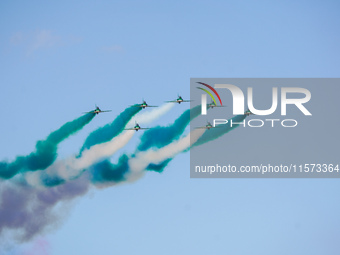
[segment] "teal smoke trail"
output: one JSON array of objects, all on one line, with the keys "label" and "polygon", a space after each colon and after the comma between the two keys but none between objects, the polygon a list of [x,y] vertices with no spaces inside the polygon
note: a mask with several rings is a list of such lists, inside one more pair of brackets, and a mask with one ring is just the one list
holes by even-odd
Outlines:
[{"label": "teal smoke trail", "polygon": [[80,151],[80,155],[86,149],[88,149],[94,145],[110,141],[111,139],[121,133],[126,125],[131,119],[134,115],[138,113],[142,108],[140,107],[136,107],[139,105],[135,105],[127,108],[111,123],[106,125],[103,127],[99,128],[91,133],[87,138],[85,142]]},{"label": "teal smoke trail", "polygon": [[31,153],[26,156],[18,156],[14,161],[10,163],[4,162],[0,162],[0,177],[4,179],[8,179],[20,172],[27,171],[41,170],[45,169],[52,164],[55,160],[57,156],[57,148],[58,144],[67,138],[81,129],[93,119],[95,115],[94,113],[88,113],[76,119],[65,124],[57,130],[53,132],[44,140],[38,141],[36,144],[36,151]]},{"label": "teal smoke trail", "polygon": [[197,140],[195,144],[191,145],[193,146],[197,146],[216,139],[234,129],[238,127],[241,124],[234,124],[231,126],[230,124],[232,120],[232,123],[241,123],[245,120],[246,116],[247,115],[238,115],[234,117],[230,119],[229,119],[227,124],[219,125],[215,128],[209,129],[211,130],[206,130],[202,136]]},{"label": "teal smoke trail", "polygon": [[[142,108],[136,105],[127,108],[114,119],[111,123],[106,125],[103,127],[99,128],[91,133],[87,138],[82,148],[80,153],[89,148],[97,144],[104,143],[109,141],[120,134],[124,129],[127,124],[135,114],[137,114]],[[48,187],[52,187],[60,185],[65,183],[66,181],[65,179],[59,176],[55,175],[51,175],[47,173],[41,173],[40,179],[44,186]],[[86,172],[85,168],[78,176],[73,178],[75,179],[79,177]],[[81,157],[81,153],[79,155],[78,157]]]},{"label": "teal smoke trail", "polygon": [[[246,116],[247,115],[238,115],[228,120],[228,124],[220,125],[216,128],[213,128],[209,130],[206,130],[204,133],[191,147],[201,145],[205,143],[216,139],[234,129],[238,127],[241,124],[238,124],[230,125],[231,121],[234,123],[241,123],[245,120]],[[170,158],[166,160],[159,164],[149,164],[147,168],[147,170],[155,171],[158,172],[162,172],[164,169],[169,163],[173,158]]]},{"label": "teal smoke trail", "polygon": [[145,131],[141,137],[141,142],[137,149],[140,151],[144,151],[152,147],[160,148],[165,146],[178,139],[183,133],[185,129],[192,119],[196,118],[200,113],[201,106],[197,106],[185,111],[180,117],[176,119],[174,123],[168,126],[161,126],[155,127],[149,130]]},{"label": "teal smoke trail", "polygon": [[[138,151],[146,150],[152,147],[160,148],[169,144],[178,139],[183,133],[185,129],[193,118],[197,117],[200,113],[200,105],[190,110],[184,111],[174,122],[174,123],[168,126],[158,126],[144,132],[141,137],[141,141],[138,147]],[[127,123],[128,123],[135,113],[136,113],[142,108],[136,107],[129,107],[124,111],[110,124],[96,130],[89,136],[84,144],[96,144],[100,141],[104,142],[103,137],[106,140],[111,139],[122,132]],[[124,173],[128,171],[128,165],[127,163],[130,157],[134,157],[134,155],[129,156],[123,155],[119,160],[118,165],[113,165],[109,160],[105,160],[94,165],[89,168],[91,173],[92,173],[94,182],[101,182],[106,180],[113,181],[120,181],[124,177]],[[46,173],[42,173],[40,179],[45,186],[50,187],[58,186],[66,182],[62,177],[55,175],[50,175]],[[108,135],[108,130],[111,133]]]},{"label": "teal smoke trail", "polygon": [[128,163],[129,159],[129,155],[123,154],[119,159],[117,164],[112,164],[109,160],[105,160],[96,164],[91,167],[90,171],[92,175],[91,179],[92,183],[93,183],[117,182],[126,181],[125,175],[130,169]]},{"label": "teal smoke trail", "polygon": [[[188,110],[187,110],[179,117],[174,121],[174,123],[168,126],[160,126],[152,128],[149,130],[145,131],[141,137],[141,141],[138,147],[137,146],[137,151],[144,151],[152,147],[156,148],[160,148],[165,146],[179,139],[180,137],[191,120],[199,115],[201,106],[197,106],[193,108]],[[119,182],[125,180],[125,174],[130,170],[129,167],[128,162],[131,156],[133,159],[134,155],[129,156],[124,153],[119,159],[117,164],[112,164],[109,160],[105,160],[92,166],[90,170],[92,174],[92,182],[96,183],[109,182]],[[160,164],[165,167],[168,164],[163,162]]]}]

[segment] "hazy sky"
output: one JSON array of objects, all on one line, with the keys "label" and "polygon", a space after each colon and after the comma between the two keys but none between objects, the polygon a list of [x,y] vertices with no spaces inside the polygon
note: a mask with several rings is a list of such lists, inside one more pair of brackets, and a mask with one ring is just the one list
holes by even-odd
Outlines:
[{"label": "hazy sky", "polygon": [[[0,107],[3,111],[0,140],[0,160],[12,160],[18,155],[25,155],[34,150],[35,143],[65,123],[78,117],[85,111],[90,111],[97,104],[104,109],[113,109],[111,113],[100,114],[82,130],[59,146],[59,158],[65,158],[78,152],[88,134],[98,127],[110,122],[128,106],[146,99],[149,104],[158,105],[181,94],[185,98],[189,97],[190,77],[339,77],[339,3],[335,1],[168,1],[59,1],[54,3],[43,1],[1,1],[0,6]],[[338,254],[339,246],[337,239],[340,233],[339,181],[334,179],[189,179],[189,152],[177,156],[161,174],[149,172],[138,182],[93,191],[62,208],[62,216],[51,230],[29,243],[6,249],[7,254],[129,254]],[[189,106],[180,104],[152,125],[171,123]],[[252,144],[252,136],[248,136],[244,130],[238,129],[226,134],[234,141]],[[133,151],[139,140],[139,132],[125,149],[116,154]],[[263,137],[263,143],[270,143],[272,138]],[[337,143],[339,136],[334,136],[332,142]],[[318,137],[318,133],[312,133],[311,138]],[[245,150],[238,157],[250,152]]]}]

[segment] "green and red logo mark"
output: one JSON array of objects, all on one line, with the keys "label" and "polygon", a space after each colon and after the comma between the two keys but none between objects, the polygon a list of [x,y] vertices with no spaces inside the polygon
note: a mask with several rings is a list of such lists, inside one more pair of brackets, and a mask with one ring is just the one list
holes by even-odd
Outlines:
[{"label": "green and red logo mark", "polygon": [[[214,93],[217,97],[218,98],[221,105],[222,107],[222,102],[220,97],[216,90],[211,86],[205,83],[200,82],[196,82],[198,83],[205,86],[210,89],[210,90],[214,92]],[[217,105],[216,101],[214,97],[211,92],[206,89],[199,87],[197,87],[197,88],[202,90],[206,92],[212,99],[215,105]]]},{"label": "green and red logo mark", "polygon": [[[211,97],[212,101],[208,106],[209,108],[213,108],[213,107],[217,106],[217,104],[216,100],[214,96],[210,91],[206,89],[201,87],[196,87],[201,90],[202,90],[208,94]],[[201,111],[202,115],[206,115],[207,109],[207,98],[206,94],[202,94],[201,103],[202,107]],[[211,86],[205,83],[200,82],[196,82],[210,89],[217,97],[221,106],[222,106],[222,101],[219,95],[215,89]]]}]

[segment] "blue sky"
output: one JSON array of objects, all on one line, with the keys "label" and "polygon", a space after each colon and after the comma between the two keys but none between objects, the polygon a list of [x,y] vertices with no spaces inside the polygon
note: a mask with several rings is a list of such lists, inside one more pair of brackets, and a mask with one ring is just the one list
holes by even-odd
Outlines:
[{"label": "blue sky", "polygon": [[[339,77],[339,3],[335,1],[211,1],[174,1],[168,2],[148,1],[59,1],[54,3],[43,1],[1,1],[0,6],[0,106],[3,112],[0,140],[0,161],[31,153],[37,140],[42,139],[66,122],[77,118],[82,112],[91,110],[97,104],[104,109],[113,109],[112,113],[97,115],[93,121],[77,134],[60,145],[59,156],[64,158],[77,152],[90,132],[111,121],[128,106],[146,99],[150,104],[159,105],[164,101],[174,99],[179,92],[185,98],[189,97],[190,77]],[[63,216],[51,230],[39,237],[49,243],[48,254],[144,254],[338,254],[339,246],[336,242],[340,227],[338,198],[340,191],[338,180],[278,179],[189,179],[189,153],[177,155],[162,174],[150,172],[138,182],[93,191],[61,208]],[[169,124],[186,109],[187,105],[180,105],[154,124]],[[20,254],[35,247],[36,241],[7,250],[8,254]],[[132,151],[138,140],[137,135],[123,151]],[[228,136],[239,135],[241,130],[236,130]]]}]

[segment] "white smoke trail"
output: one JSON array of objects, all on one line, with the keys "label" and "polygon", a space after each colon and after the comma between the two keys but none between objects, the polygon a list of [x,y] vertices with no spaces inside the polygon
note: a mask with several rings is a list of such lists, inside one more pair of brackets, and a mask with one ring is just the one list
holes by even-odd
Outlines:
[{"label": "white smoke trail", "polygon": [[102,160],[111,156],[128,143],[133,136],[135,132],[134,130],[130,130],[124,132],[111,140],[111,141],[105,143],[99,144],[92,146],[89,150],[84,150],[80,158],[73,157],[65,160],[58,161],[43,171],[33,172],[29,172],[25,174],[25,178],[26,182],[32,186],[38,187],[45,186],[41,178],[42,174],[49,177],[60,177],[64,180],[67,181],[74,178],[79,176],[82,172],[92,165]]},{"label": "white smoke trail", "polygon": [[138,122],[140,124],[147,124],[151,122],[160,117],[166,113],[174,107],[175,103],[166,103],[159,107],[153,109],[153,110],[146,112],[140,112],[131,119],[126,126],[127,127],[133,126],[136,123],[134,122]]},{"label": "white smoke trail", "polygon": [[[66,165],[69,167],[61,167],[59,172],[60,176],[66,179],[72,178],[78,175],[84,169],[106,158],[110,157],[129,142],[133,136],[135,132],[134,130],[128,130],[130,131],[124,132],[111,140],[111,141],[93,146],[88,150],[84,151],[81,158],[74,158]],[[140,119],[140,123],[145,124],[153,121],[168,112],[172,108],[174,104],[163,104],[163,105],[148,112],[141,113],[136,118]],[[130,127],[128,126],[135,121],[134,118],[127,123],[126,127]]]},{"label": "white smoke trail", "polygon": [[[135,131],[129,130],[130,131],[124,132],[111,140],[111,141],[93,146],[88,150],[84,151],[81,158],[77,159],[74,159],[69,168],[77,170],[82,170],[106,158],[110,157],[120,149],[126,145],[132,138]],[[139,119],[141,124],[146,124],[153,121],[168,112],[172,108],[174,104],[165,104],[160,107],[156,108],[151,111],[142,113],[138,115],[131,120],[127,123],[126,127],[130,127],[128,126],[135,122],[134,118]],[[64,172],[62,177],[67,178],[67,172]],[[74,174],[76,175],[80,173],[79,172]],[[71,177],[75,177],[72,174]]]},{"label": "white smoke trail", "polygon": [[138,179],[142,176],[142,172],[146,169],[148,165],[152,163],[155,164],[159,164],[167,159],[172,158],[179,153],[184,151],[187,149],[201,137],[205,131],[205,129],[197,129],[192,131],[186,136],[158,150],[150,149],[146,151],[137,152],[135,157],[131,158],[128,163],[129,165],[130,171],[126,177],[128,181],[134,181]]},{"label": "white smoke trail", "polygon": [[65,202],[69,202],[79,196],[85,195],[91,188],[89,177],[84,174],[80,178],[55,187],[41,188],[17,185],[16,183],[1,183],[0,190],[0,253],[1,255],[2,242],[9,233],[12,241],[17,241],[21,242],[28,241],[36,236],[40,235],[51,227],[60,222],[55,220],[61,217],[65,211]]},{"label": "white smoke trail", "polygon": [[[55,221],[53,212],[60,201],[69,201],[78,196],[86,194],[88,190],[92,187],[89,176],[90,172],[86,172],[79,178],[58,186],[39,189],[35,187],[20,186],[20,189],[9,189],[4,192],[0,190],[0,194],[5,202],[1,204],[5,210],[0,210],[0,234],[1,228],[8,229],[19,229],[23,231],[25,240],[29,240],[43,231]],[[183,138],[179,139],[164,147],[157,150],[151,149],[144,151],[137,152],[135,157],[130,159],[128,163],[130,168],[130,175],[127,176],[127,181],[137,180],[145,173],[145,169],[151,163],[158,164],[169,158],[173,158],[177,154],[186,150],[201,137],[205,130],[201,129],[196,129]],[[72,170],[71,168],[81,168],[99,157],[95,152],[100,153],[100,157],[108,155],[115,152],[119,146],[123,146],[135,132],[131,131],[123,133],[115,138],[110,142],[96,146],[96,152],[84,151],[82,158],[72,160],[79,160],[77,164],[71,160],[68,162],[64,161],[60,161],[54,165],[55,170],[49,168],[50,173],[57,173],[57,169],[69,177],[68,172]],[[11,216],[18,211],[18,207],[21,215],[20,222]],[[32,183],[39,183],[39,178],[32,178]],[[88,158],[88,162],[82,161],[84,156]]]},{"label": "white smoke trail", "polygon": [[85,150],[83,153],[81,158],[77,159],[73,159],[72,166],[72,168],[77,169],[84,169],[101,160],[107,158],[111,156],[128,143],[133,136],[135,132],[134,130],[130,130],[126,131],[114,138],[109,142],[104,143],[95,145],[90,148],[89,150]]}]

